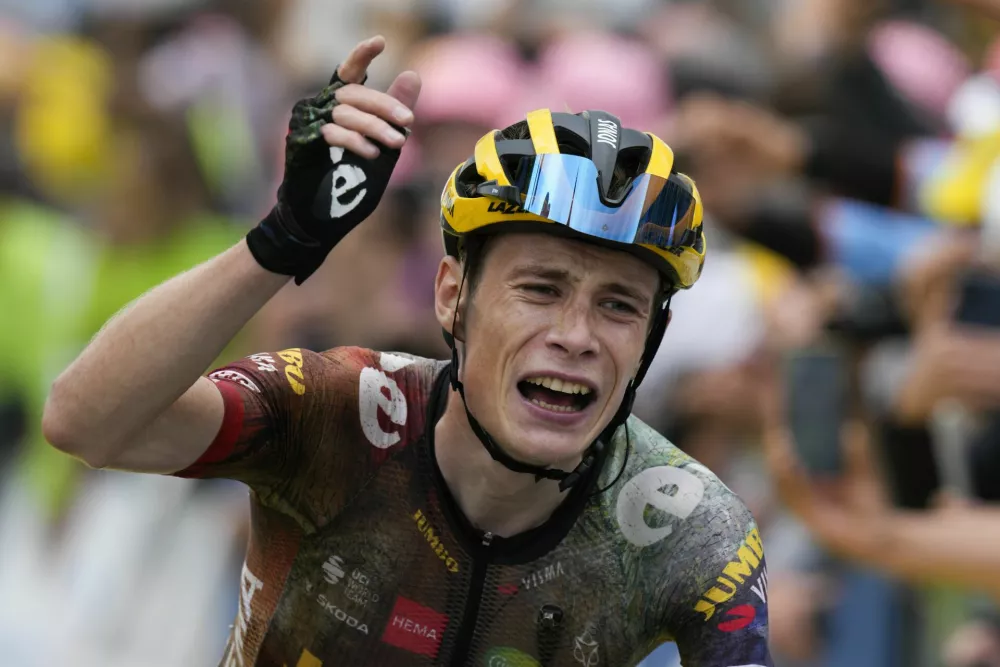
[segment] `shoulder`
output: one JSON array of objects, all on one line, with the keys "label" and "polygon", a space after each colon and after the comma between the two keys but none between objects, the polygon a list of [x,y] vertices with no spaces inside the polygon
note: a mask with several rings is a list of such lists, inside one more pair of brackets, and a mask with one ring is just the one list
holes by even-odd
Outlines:
[{"label": "shoulder", "polygon": [[756,523],[746,504],[707,468],[683,452],[650,427],[634,417],[628,421],[628,461],[625,465],[626,440],[624,428],[618,430],[613,441],[613,450],[602,474],[604,486],[621,470],[622,474],[607,493],[608,513],[613,515],[623,543],[621,548],[624,559],[633,565],[640,587],[654,581],[659,589],[671,588],[670,603],[692,618],[711,619],[717,605],[727,603],[741,591],[751,589],[766,572],[763,547]]},{"label": "shoulder", "polygon": [[431,400],[436,379],[446,366],[446,362],[395,352],[381,352],[365,351],[367,361],[357,374],[357,388],[359,419],[365,438],[376,448],[387,449],[401,443],[405,444],[422,436],[424,431],[427,407]]},{"label": "shoulder", "polygon": [[345,416],[350,413],[374,413],[376,417],[380,409],[393,418],[400,410],[393,405],[426,396],[444,362],[396,353],[381,352],[361,347],[338,347],[319,352],[298,347],[252,354],[211,373],[209,377],[216,382],[225,381],[238,383],[255,393],[268,397],[325,407]]},{"label": "shoulder", "polygon": [[[607,485],[621,469],[621,475],[609,491],[617,527],[625,541],[633,548],[644,551],[643,557],[657,561],[694,559],[698,567],[714,571],[715,563],[723,564],[736,555],[743,544],[750,544],[755,552],[762,551],[754,520],[745,503],[707,468],[683,452],[639,419],[633,417],[628,420],[627,441],[624,427],[618,430],[613,441],[613,450],[602,474],[602,484]],[[625,463],[626,445],[629,453]]]},{"label": "shoulder", "polygon": [[339,347],[317,354],[316,367],[325,397],[323,403],[338,405],[335,418],[341,422],[345,434],[352,432],[355,424],[367,443],[378,449],[383,450],[414,441],[423,435],[426,407],[431,397],[435,379],[445,366],[445,362],[394,352],[382,352],[360,347]]},{"label": "shoulder", "polygon": [[251,354],[211,373],[209,378],[217,382],[224,381],[235,382],[256,393],[262,393],[266,396],[276,397],[286,394],[306,402],[316,397],[328,398],[350,388],[352,383],[357,384],[356,379],[359,372],[373,357],[373,352],[359,348],[342,347],[320,352],[299,348],[290,348],[277,351],[264,351]]},{"label": "shoulder", "polygon": [[423,435],[426,408],[436,379],[445,366],[444,362],[356,347],[339,347],[319,352],[298,348],[252,354],[210,374],[209,378],[220,385],[228,385],[225,394],[240,399],[240,419],[249,433],[266,432],[271,439],[281,442],[283,451],[295,450],[314,467],[334,466],[343,469],[352,461],[361,466],[385,462],[388,450],[414,442]]},{"label": "shoulder", "polygon": [[[621,469],[622,473],[603,499],[606,517],[613,518],[618,535],[618,550],[634,600],[642,600],[647,609],[648,631],[652,636],[669,635],[678,643],[685,663],[716,664],[719,651],[731,653],[724,663],[766,664],[767,576],[763,545],[753,517],[743,501],[705,467],[639,420],[632,417],[627,424],[629,459],[625,464],[626,438],[625,427],[616,432],[609,461],[602,474],[606,486]],[[747,629],[744,634],[728,634],[736,629]]]}]

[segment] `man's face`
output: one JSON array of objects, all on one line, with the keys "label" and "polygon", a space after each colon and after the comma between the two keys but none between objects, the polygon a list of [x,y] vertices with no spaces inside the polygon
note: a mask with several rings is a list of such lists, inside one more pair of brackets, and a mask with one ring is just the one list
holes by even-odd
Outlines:
[{"label": "man's face", "polygon": [[[505,234],[493,239],[484,260],[480,281],[467,309],[460,314],[458,332],[467,342],[460,369],[469,408],[485,429],[515,458],[539,465],[554,465],[575,460],[608,424],[622,402],[624,393],[641,360],[659,278],[656,270],[629,254],[546,234]],[[438,276],[438,318],[450,330],[452,306],[461,269],[456,261],[445,258]]]}]

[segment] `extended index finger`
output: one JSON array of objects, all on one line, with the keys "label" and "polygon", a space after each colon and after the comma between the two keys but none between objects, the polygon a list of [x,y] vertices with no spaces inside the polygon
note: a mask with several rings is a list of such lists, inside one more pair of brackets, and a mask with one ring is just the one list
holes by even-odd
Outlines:
[{"label": "extended index finger", "polygon": [[379,34],[356,45],[338,69],[337,74],[342,80],[348,83],[362,83],[365,78],[368,68],[373,60],[384,51],[386,44],[385,39]]}]

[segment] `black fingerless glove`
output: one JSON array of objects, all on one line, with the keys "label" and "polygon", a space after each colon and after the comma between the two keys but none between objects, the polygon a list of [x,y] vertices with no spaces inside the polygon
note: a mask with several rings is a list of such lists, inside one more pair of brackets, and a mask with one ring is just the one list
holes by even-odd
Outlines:
[{"label": "black fingerless glove", "polygon": [[[347,84],[335,73],[329,85],[315,97],[301,100],[294,107],[286,142],[284,179],[278,191],[278,202],[266,218],[247,235],[247,244],[256,261],[268,271],[294,277],[299,286],[319,267],[336,244],[374,211],[384,193],[401,151],[376,143],[381,152],[375,159],[369,160],[342,148],[331,148],[324,139],[320,128],[332,122],[332,112],[337,103],[335,92]],[[407,135],[404,128],[395,128]]]}]

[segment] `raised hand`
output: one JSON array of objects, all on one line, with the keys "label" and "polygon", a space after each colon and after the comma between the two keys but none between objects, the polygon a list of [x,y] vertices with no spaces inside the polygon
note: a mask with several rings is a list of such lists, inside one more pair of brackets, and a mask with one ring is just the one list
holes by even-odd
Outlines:
[{"label": "raised hand", "polygon": [[272,272],[294,276],[299,285],[320,266],[335,245],[373,212],[382,197],[406,139],[420,88],[420,78],[413,72],[402,72],[385,93],[363,86],[370,63],[385,49],[385,39],[377,36],[357,44],[333,76],[329,85],[314,97],[300,100],[293,109],[286,146],[284,179],[278,193],[278,203],[270,215],[248,235],[248,246],[260,264]]}]

